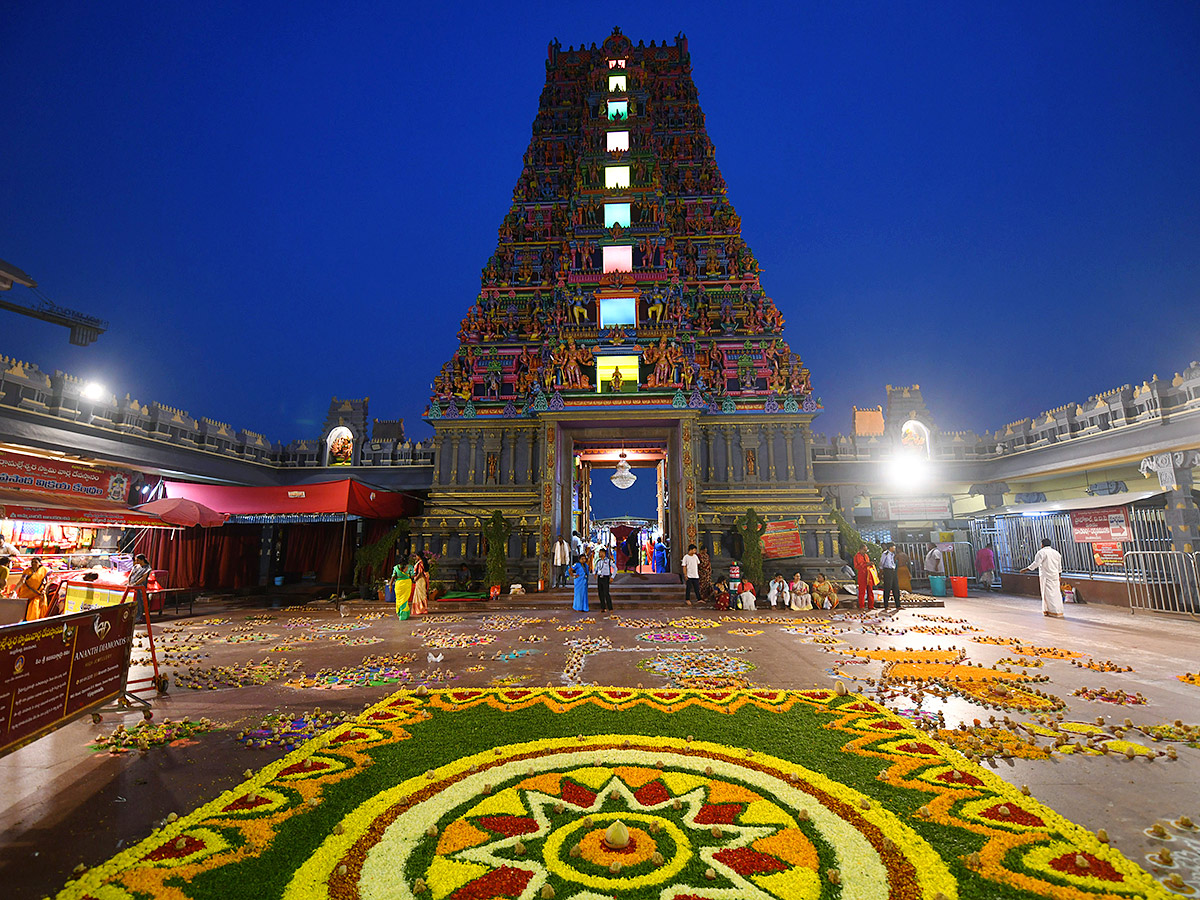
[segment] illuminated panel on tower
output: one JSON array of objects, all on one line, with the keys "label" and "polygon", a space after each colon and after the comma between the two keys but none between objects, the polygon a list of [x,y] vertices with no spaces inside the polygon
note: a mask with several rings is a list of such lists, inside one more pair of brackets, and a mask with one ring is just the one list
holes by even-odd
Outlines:
[{"label": "illuminated panel on tower", "polygon": [[608,189],[617,189],[628,188],[630,184],[631,167],[627,165],[621,166],[605,166],[605,187]]},{"label": "illuminated panel on tower", "polygon": [[625,131],[607,132],[607,144],[606,148],[608,152],[629,150],[629,132]]},{"label": "illuminated panel on tower", "polygon": [[605,274],[616,272],[632,272],[632,246],[607,246],[603,248],[603,270]]},{"label": "illuminated panel on tower", "polygon": [[631,203],[606,203],[604,207],[604,227],[609,230],[615,225],[619,225],[623,228],[629,228],[631,217]]}]

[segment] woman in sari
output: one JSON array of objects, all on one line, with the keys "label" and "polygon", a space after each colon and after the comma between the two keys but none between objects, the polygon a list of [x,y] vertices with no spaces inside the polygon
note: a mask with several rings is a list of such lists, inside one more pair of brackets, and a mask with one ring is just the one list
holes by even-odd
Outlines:
[{"label": "woman in sari", "polygon": [[46,617],[48,609],[46,589],[47,570],[38,557],[31,557],[27,566],[17,587],[17,598],[26,601],[25,621],[33,621]]},{"label": "woman in sari", "polygon": [[814,604],[817,608],[826,609],[831,609],[837,606],[837,586],[826,579],[823,574],[818,574],[815,578],[811,588],[811,592],[814,599]]},{"label": "woman in sari", "polygon": [[707,603],[713,600],[715,594],[712,582],[712,568],[710,556],[706,548],[701,548],[699,552],[699,575],[700,579],[699,592],[701,601]]},{"label": "woman in sari", "polygon": [[811,610],[812,608],[811,597],[808,584],[802,579],[801,574],[797,571],[790,585],[791,603],[791,607],[792,611]]},{"label": "woman in sari", "polygon": [[428,612],[427,603],[429,579],[429,563],[427,557],[423,551],[416,555],[413,567],[411,606],[411,616],[423,615]]},{"label": "woman in sari", "polygon": [[392,573],[393,586],[396,602],[396,612],[399,620],[407,620],[410,616],[410,603],[413,592],[413,582],[410,570],[402,562],[396,564]]},{"label": "woman in sari", "polygon": [[577,557],[572,564],[570,571],[574,581],[573,609],[577,611],[589,611],[587,591],[589,571],[584,561]]}]

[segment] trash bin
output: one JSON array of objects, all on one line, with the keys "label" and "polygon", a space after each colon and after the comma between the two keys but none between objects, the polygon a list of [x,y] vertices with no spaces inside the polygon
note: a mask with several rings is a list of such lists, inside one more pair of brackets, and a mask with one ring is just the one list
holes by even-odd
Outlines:
[{"label": "trash bin", "polygon": [[937,597],[945,597],[947,593],[946,577],[939,575],[930,575],[930,594]]},{"label": "trash bin", "polygon": [[965,576],[951,576],[950,580],[952,592],[954,597],[960,597],[964,598],[968,596],[968,578]]}]

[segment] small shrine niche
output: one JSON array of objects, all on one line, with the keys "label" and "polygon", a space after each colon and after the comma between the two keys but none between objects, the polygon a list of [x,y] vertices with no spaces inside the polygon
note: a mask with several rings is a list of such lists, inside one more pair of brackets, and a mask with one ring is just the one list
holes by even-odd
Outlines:
[{"label": "small shrine niche", "polygon": [[330,431],[326,438],[327,466],[346,466],[353,465],[354,461],[355,443],[353,433],[346,426],[338,426]]}]

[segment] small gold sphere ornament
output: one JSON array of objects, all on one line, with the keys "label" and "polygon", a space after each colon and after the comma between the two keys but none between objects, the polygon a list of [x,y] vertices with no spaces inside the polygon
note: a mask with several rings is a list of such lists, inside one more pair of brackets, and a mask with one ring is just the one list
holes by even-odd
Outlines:
[{"label": "small gold sphere ornament", "polygon": [[627,826],[619,820],[616,820],[606,829],[604,841],[605,845],[613,849],[622,849],[628,846],[630,841],[630,836]]},{"label": "small gold sphere ornament", "polygon": [[550,884],[545,884],[540,891],[540,897],[544,900],[553,900],[556,896],[554,889]]}]

